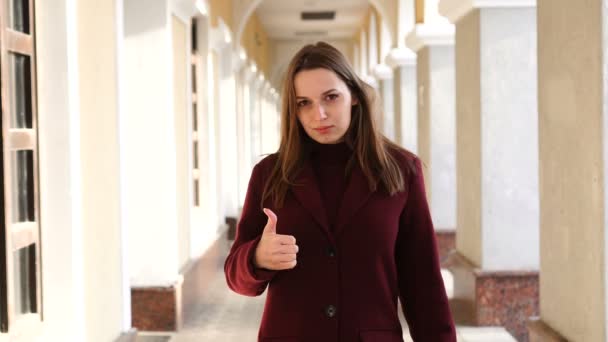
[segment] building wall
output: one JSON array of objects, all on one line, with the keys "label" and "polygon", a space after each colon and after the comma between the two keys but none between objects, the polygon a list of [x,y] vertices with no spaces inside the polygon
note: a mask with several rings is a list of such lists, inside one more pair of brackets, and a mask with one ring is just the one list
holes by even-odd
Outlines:
[{"label": "building wall", "polygon": [[249,59],[253,60],[257,65],[258,69],[262,71],[267,79],[270,75],[271,61],[271,54],[272,48],[270,40],[261,23],[255,11],[250,17],[243,31],[241,40],[241,44],[245,50]]}]

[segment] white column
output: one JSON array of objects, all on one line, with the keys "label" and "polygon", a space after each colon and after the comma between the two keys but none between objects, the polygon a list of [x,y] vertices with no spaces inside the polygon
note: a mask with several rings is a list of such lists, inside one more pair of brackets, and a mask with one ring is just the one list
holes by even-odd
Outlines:
[{"label": "white column", "polygon": [[235,77],[235,94],[237,122],[236,133],[238,162],[237,163],[237,206],[243,203],[245,196],[248,178],[249,174],[248,170],[247,157],[245,152],[246,148],[247,137],[245,136],[248,116],[249,112],[244,110],[245,92],[246,83],[244,81],[245,76],[244,71],[247,67],[246,60],[246,55],[243,48],[239,47],[235,52],[233,58],[233,70]]},{"label": "white column", "polygon": [[434,222],[437,230],[454,230],[456,226],[456,184],[455,153],[455,102],[454,67],[454,27],[445,20],[441,20],[436,12],[432,14],[427,7],[425,24],[417,24],[407,37],[406,42],[409,48],[417,53],[418,115],[418,146],[419,156],[427,166],[424,170],[427,190]]},{"label": "white column", "polygon": [[130,289],[124,287],[123,261],[123,222],[124,204],[121,195],[121,144],[123,136],[119,130],[121,123],[119,119],[124,113],[119,96],[120,82],[118,75],[122,68],[120,31],[122,20],[119,9],[122,5],[122,1],[110,1],[102,3],[91,0],[79,1],[77,8],[78,58],[75,62],[78,66],[78,81],[79,102],[76,108],[80,114],[80,125],[80,173],[82,218],[81,254],[84,279],[82,292],[84,304],[84,340],[93,342],[115,340],[125,328],[124,317],[131,312],[124,312],[124,301]]},{"label": "white column", "polygon": [[216,141],[217,174],[216,172],[218,197],[217,198],[218,204],[219,226],[223,228],[226,217],[237,217],[238,213],[237,186],[235,180],[238,179],[237,172],[237,145],[234,137],[237,131],[235,100],[235,83],[232,65],[233,52],[231,43],[233,34],[220,17],[217,27],[212,28],[212,47],[214,58],[213,69],[215,74],[214,97],[215,106],[214,110],[216,135],[218,134]]},{"label": "white column", "polygon": [[[481,8],[471,8],[466,12],[459,12],[467,2],[460,0],[441,0],[441,11],[456,23],[456,92],[458,125],[457,129],[459,202],[457,251],[485,270],[537,270],[539,265],[538,131],[536,28],[536,10],[532,1],[527,7],[514,7],[503,4],[499,7],[486,4]],[[513,247],[517,245],[517,253],[513,253]]]},{"label": "white column", "polygon": [[85,328],[83,234],[81,198],[80,113],[78,106],[78,48],[77,11],[75,2],[60,0],[52,3],[45,1],[36,1],[36,32],[38,115],[40,190],[41,239],[44,244],[41,257],[44,322],[45,329],[40,341],[86,341]]},{"label": "white column", "polygon": [[253,164],[255,164],[262,159],[261,152],[262,154],[261,147],[262,136],[261,129],[261,111],[260,88],[263,83],[263,76],[259,73],[255,64],[252,64],[251,69],[253,74],[250,84],[250,100],[251,122],[251,151]]},{"label": "white column", "polygon": [[387,58],[387,64],[393,69],[394,103],[394,111],[395,137],[396,142],[408,150],[414,153],[418,153],[418,123],[417,100],[417,84],[416,61],[416,54],[406,47],[393,49]]},{"label": "white column", "polygon": [[178,281],[178,251],[175,160],[176,156],[175,120],[173,114],[173,52],[170,15],[167,1],[149,3],[144,0],[125,1],[124,53],[125,67],[123,68],[125,84],[123,97],[125,108],[122,120],[121,140],[124,180],[121,184],[126,211],[124,221],[129,234],[131,285],[135,287],[156,286],[174,286]]},{"label": "white column", "polygon": [[393,73],[392,69],[385,64],[378,64],[375,69],[375,76],[379,81],[380,94],[382,106],[381,117],[379,118],[380,126],[385,136],[395,142],[396,130],[394,114],[394,97]]}]

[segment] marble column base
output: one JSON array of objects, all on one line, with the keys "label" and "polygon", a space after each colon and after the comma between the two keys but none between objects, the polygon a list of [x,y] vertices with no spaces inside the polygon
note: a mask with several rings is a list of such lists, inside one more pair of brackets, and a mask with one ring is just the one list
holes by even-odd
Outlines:
[{"label": "marble column base", "polygon": [[450,253],[456,248],[456,234],[455,230],[436,230],[436,237],[440,260],[442,267],[447,267],[446,262]]},{"label": "marble column base", "polygon": [[567,339],[564,338],[555,331],[541,320],[540,317],[532,317],[528,320],[527,324],[530,342],[567,342]]},{"label": "marble column base", "polygon": [[462,310],[468,311],[468,316],[465,320],[477,326],[502,326],[519,341],[529,341],[527,322],[529,317],[539,315],[539,280],[537,271],[488,271],[480,269],[474,265],[458,252],[454,251],[449,256],[446,262],[454,277],[454,303]]},{"label": "marble column base", "polygon": [[131,295],[132,326],[141,331],[177,331],[181,326],[182,320],[181,311],[178,306],[181,302],[181,284],[167,287],[147,287],[131,288]]},{"label": "marble column base", "polygon": [[225,222],[228,226],[228,237],[227,235],[228,240],[234,240],[236,236],[237,217],[226,217],[225,220]]},{"label": "marble column base", "polygon": [[222,235],[215,242],[202,256],[186,265],[180,273],[182,279],[180,283],[167,287],[135,287],[131,289],[132,326],[139,331],[178,331],[185,320],[195,313],[194,309],[199,305],[211,282],[216,276],[223,276],[223,270],[222,265],[229,246],[226,235]]}]

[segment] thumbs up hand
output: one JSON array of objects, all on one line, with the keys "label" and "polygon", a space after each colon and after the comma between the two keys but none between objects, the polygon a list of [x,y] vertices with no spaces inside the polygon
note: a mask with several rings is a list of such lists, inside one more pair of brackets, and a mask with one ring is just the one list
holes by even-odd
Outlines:
[{"label": "thumbs up hand", "polygon": [[281,235],[276,233],[277,218],[276,214],[269,209],[264,208],[264,212],[267,216],[268,220],[256,249],[255,253],[254,262],[255,267],[271,270],[285,270],[295,268],[298,249],[295,237],[288,235]]}]

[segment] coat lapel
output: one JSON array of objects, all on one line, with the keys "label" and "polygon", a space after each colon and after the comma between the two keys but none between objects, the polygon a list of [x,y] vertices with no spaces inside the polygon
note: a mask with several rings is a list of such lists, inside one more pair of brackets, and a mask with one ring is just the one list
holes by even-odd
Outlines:
[{"label": "coat lapel", "polygon": [[295,185],[291,187],[292,192],[297,200],[313,217],[322,228],[329,240],[333,243],[334,239],[330,231],[325,209],[323,205],[318,185],[310,161],[306,161],[302,169],[295,180]]},{"label": "coat lapel", "polygon": [[361,169],[359,165],[356,162],[351,173],[348,185],[343,195],[340,207],[337,214],[335,231],[334,235],[337,238],[354,215],[367,201],[370,197],[372,193],[370,190],[368,181]]}]

